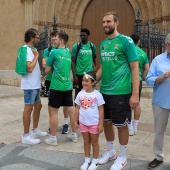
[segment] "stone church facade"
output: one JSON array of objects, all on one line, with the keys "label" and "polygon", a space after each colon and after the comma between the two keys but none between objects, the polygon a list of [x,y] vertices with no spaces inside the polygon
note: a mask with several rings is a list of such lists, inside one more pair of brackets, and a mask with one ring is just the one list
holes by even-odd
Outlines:
[{"label": "stone church facade", "polygon": [[0,44],[1,53],[0,62],[0,84],[12,85],[16,86],[20,86],[20,77],[14,71],[15,61],[18,47],[24,44],[24,34],[27,29],[32,27],[37,29],[40,33],[44,30],[44,26],[48,23],[50,30],[52,27],[54,14],[57,19],[58,29],[64,30],[69,36],[69,40],[68,47],[71,50],[72,45],[79,40],[80,29],[83,27],[89,27],[91,32],[90,40],[94,42],[98,46],[101,41],[104,37],[102,30],[102,16],[104,12],[109,11],[116,11],[120,17],[120,31],[128,35],[133,32],[133,27],[135,26],[135,22],[137,11],[140,10],[140,18],[142,19],[142,23],[145,24],[149,18],[152,22],[160,27],[170,27],[170,14],[169,10],[170,2],[169,0],[7,0],[0,0],[0,4],[1,8],[0,13],[1,18],[0,31],[0,35],[1,39]]}]

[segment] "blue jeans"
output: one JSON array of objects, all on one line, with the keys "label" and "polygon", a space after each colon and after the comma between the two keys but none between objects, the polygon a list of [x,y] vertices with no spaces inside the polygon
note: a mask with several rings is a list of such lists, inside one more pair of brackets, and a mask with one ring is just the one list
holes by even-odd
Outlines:
[{"label": "blue jeans", "polygon": [[41,101],[40,98],[40,89],[32,89],[28,90],[24,90],[24,100],[25,104],[30,105],[34,105],[35,102]]}]

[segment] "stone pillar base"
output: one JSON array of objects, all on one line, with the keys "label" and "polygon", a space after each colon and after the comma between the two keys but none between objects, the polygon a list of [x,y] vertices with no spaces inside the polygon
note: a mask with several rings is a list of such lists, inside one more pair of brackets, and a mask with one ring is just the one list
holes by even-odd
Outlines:
[{"label": "stone pillar base", "polygon": [[14,70],[0,70],[0,84],[3,85],[15,86],[20,87],[21,76],[17,74],[16,74]]}]

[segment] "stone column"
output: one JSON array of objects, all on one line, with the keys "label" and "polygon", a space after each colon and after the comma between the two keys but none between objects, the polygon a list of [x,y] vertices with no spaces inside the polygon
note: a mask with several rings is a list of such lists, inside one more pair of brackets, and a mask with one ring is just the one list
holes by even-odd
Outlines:
[{"label": "stone column", "polygon": [[33,1],[35,0],[22,0],[20,1],[24,4],[24,8],[25,22],[25,30],[27,30],[27,29],[32,27],[33,25]]}]

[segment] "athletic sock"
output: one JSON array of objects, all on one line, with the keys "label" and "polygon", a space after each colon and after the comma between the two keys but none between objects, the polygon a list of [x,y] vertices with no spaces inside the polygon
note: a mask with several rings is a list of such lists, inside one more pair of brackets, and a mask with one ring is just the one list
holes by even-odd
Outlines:
[{"label": "athletic sock", "polygon": [[126,155],[127,145],[121,145],[120,143],[120,156],[125,157],[126,157]]},{"label": "athletic sock", "polygon": [[72,135],[76,136],[76,132],[71,132],[71,136]]},{"label": "athletic sock", "polygon": [[133,129],[132,120],[130,124],[128,124],[128,128],[129,130],[133,130]]},{"label": "athletic sock", "polygon": [[85,162],[90,163],[90,157],[85,157]]},{"label": "athletic sock", "polygon": [[51,134],[50,138],[53,140],[56,140],[57,139],[56,136],[52,136]]},{"label": "athletic sock", "polygon": [[107,141],[107,148],[109,152],[114,152],[114,141]]},{"label": "athletic sock", "polygon": [[69,118],[64,118],[64,124],[67,124],[67,126],[69,122]]},{"label": "athletic sock", "polygon": [[38,128],[34,128],[32,129],[33,133],[36,133],[38,130]]},{"label": "athletic sock", "polygon": [[93,158],[92,161],[93,162],[91,163],[98,164],[99,160],[98,162],[98,157],[97,159]]},{"label": "athletic sock", "polygon": [[22,135],[24,136],[22,137],[26,138],[31,134],[27,133]]},{"label": "athletic sock", "polygon": [[136,129],[137,129],[138,124],[139,120],[133,120],[133,128]]}]

